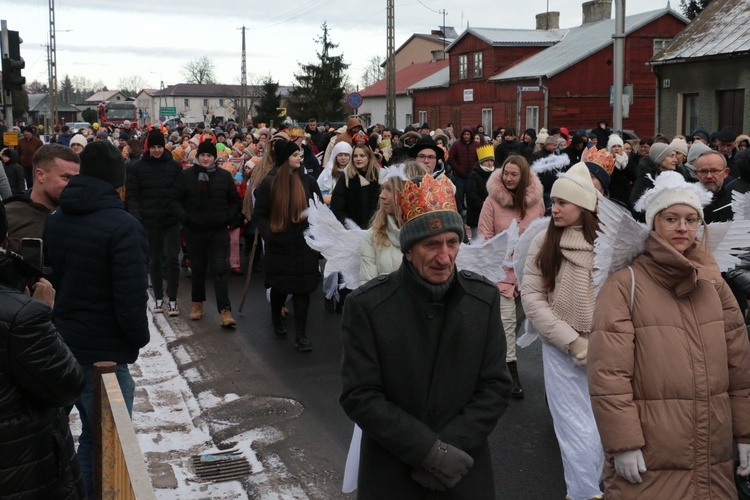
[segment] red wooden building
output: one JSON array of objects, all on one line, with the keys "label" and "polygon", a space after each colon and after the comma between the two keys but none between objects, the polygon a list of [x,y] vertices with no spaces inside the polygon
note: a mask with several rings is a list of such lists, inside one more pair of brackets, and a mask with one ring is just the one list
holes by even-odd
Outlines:
[{"label": "red wooden building", "polygon": [[[571,130],[595,127],[598,119],[605,117],[611,124],[610,88],[613,83],[613,35],[615,27],[614,19],[602,19],[569,29],[525,30],[468,28],[447,49],[450,61],[447,81],[410,87],[414,104],[414,115],[425,114],[429,123],[443,126],[452,121],[457,127],[483,125],[488,132],[500,126],[536,129],[565,126]],[[626,17],[625,68],[625,92],[630,102],[623,121],[623,128],[641,136],[654,134],[656,78],[646,63],[686,26],[688,20],[673,10],[665,8]]]}]

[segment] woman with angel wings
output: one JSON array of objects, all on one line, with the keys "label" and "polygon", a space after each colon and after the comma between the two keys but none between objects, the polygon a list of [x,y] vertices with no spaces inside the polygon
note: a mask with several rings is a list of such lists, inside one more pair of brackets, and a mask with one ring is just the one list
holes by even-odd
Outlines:
[{"label": "woman with angel wings", "polygon": [[[492,173],[487,182],[488,197],[484,201],[478,220],[478,232],[486,241],[509,228],[513,220],[517,221],[519,234],[523,233],[530,223],[544,215],[543,187],[537,176],[530,168],[526,159],[518,155],[511,155],[505,161],[501,168]],[[507,344],[506,361],[512,377],[513,383],[511,394],[513,398],[522,399],[524,395],[518,374],[516,351],[516,333],[523,317],[516,277],[512,268],[507,268],[505,279],[497,283],[500,293],[501,316]]]},{"label": "woman with angel wings", "polygon": [[[611,266],[622,268],[605,281],[598,295],[590,339],[588,377],[593,410],[606,454],[604,485],[607,498],[618,499],[717,499],[738,498],[732,471],[734,467],[733,438],[739,448],[739,476],[750,474],[750,345],[744,321],[733,294],[720,273],[727,268],[727,249],[747,246],[748,221],[705,225],[702,207],[711,202],[711,194],[699,184],[686,182],[679,172],[662,172],[634,207],[645,212],[645,228],[609,209],[605,201],[600,200],[601,235],[597,241],[596,282],[607,277]],[[628,266],[633,254],[642,253]]]},{"label": "woman with angel wings", "polygon": [[534,237],[526,260],[521,291],[523,310],[543,341],[542,350],[546,394],[562,456],[568,499],[579,500],[596,498],[602,495],[599,485],[604,459],[601,443],[591,409],[586,373],[588,342],[595,301],[593,280],[594,244],[598,222],[596,213],[597,193],[586,165],[581,161],[560,175],[551,188],[552,216],[548,228]]}]

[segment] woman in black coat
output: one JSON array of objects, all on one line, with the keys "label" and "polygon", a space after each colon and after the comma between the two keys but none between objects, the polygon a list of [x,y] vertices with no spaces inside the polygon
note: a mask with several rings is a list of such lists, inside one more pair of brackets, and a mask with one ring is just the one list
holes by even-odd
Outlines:
[{"label": "woman in black coat", "polygon": [[[73,405],[84,387],[84,378],[82,369],[60,337],[51,321],[52,312],[50,306],[54,299],[54,290],[48,281],[41,279],[32,286],[33,296],[29,297],[22,290],[31,282],[30,277],[39,274],[21,259],[2,248],[0,252],[0,472],[0,498],[42,498],[72,500],[85,498],[85,490],[70,431],[67,414],[64,407]],[[7,221],[4,210],[0,204],[0,233],[7,233]]]},{"label": "woman in black coat", "polygon": [[361,229],[368,229],[371,219],[377,210],[380,191],[379,177],[380,169],[375,159],[373,151],[366,144],[358,144],[353,147],[350,162],[340,174],[332,193],[331,209],[338,220],[343,223],[347,219],[352,219]]},{"label": "woman in black coat", "polygon": [[304,230],[309,226],[302,212],[308,208],[308,200],[315,195],[318,199],[322,198],[317,182],[301,170],[300,148],[293,142],[279,139],[274,142],[276,161],[273,169],[257,188],[253,216],[265,243],[266,282],[270,285],[271,307],[274,335],[278,338],[286,338],[287,332],[282,322],[281,310],[289,293],[293,296],[295,327],[295,347],[301,351],[310,351],[313,347],[306,336],[306,323],[311,292],[317,288],[319,279],[318,254],[308,246],[304,239]]}]

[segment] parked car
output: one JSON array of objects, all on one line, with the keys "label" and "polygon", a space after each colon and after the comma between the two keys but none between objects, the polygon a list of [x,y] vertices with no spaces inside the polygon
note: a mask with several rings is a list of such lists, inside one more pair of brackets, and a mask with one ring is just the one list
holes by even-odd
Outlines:
[{"label": "parked car", "polygon": [[72,134],[76,133],[81,129],[85,128],[92,129],[92,125],[90,123],[86,122],[74,122],[70,123],[66,123],[66,124],[69,128]]}]

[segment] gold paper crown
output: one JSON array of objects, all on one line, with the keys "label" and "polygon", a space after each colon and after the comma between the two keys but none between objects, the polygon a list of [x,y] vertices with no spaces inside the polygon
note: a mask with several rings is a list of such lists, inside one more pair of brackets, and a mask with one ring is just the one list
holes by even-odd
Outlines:
[{"label": "gold paper crown", "polygon": [[494,158],[494,148],[490,143],[485,145],[477,148],[476,153],[477,153],[478,161],[480,162],[491,157]]},{"label": "gold paper crown", "polygon": [[604,149],[597,149],[587,160],[599,165],[610,175],[613,173],[614,169],[615,160],[613,155]]},{"label": "gold paper crown", "polygon": [[425,175],[419,185],[410,180],[406,181],[403,189],[398,191],[397,201],[400,209],[400,217],[401,226],[418,217],[431,213],[443,211],[449,211],[458,212],[452,183],[446,176],[441,176],[439,180],[434,179],[431,175]]}]

